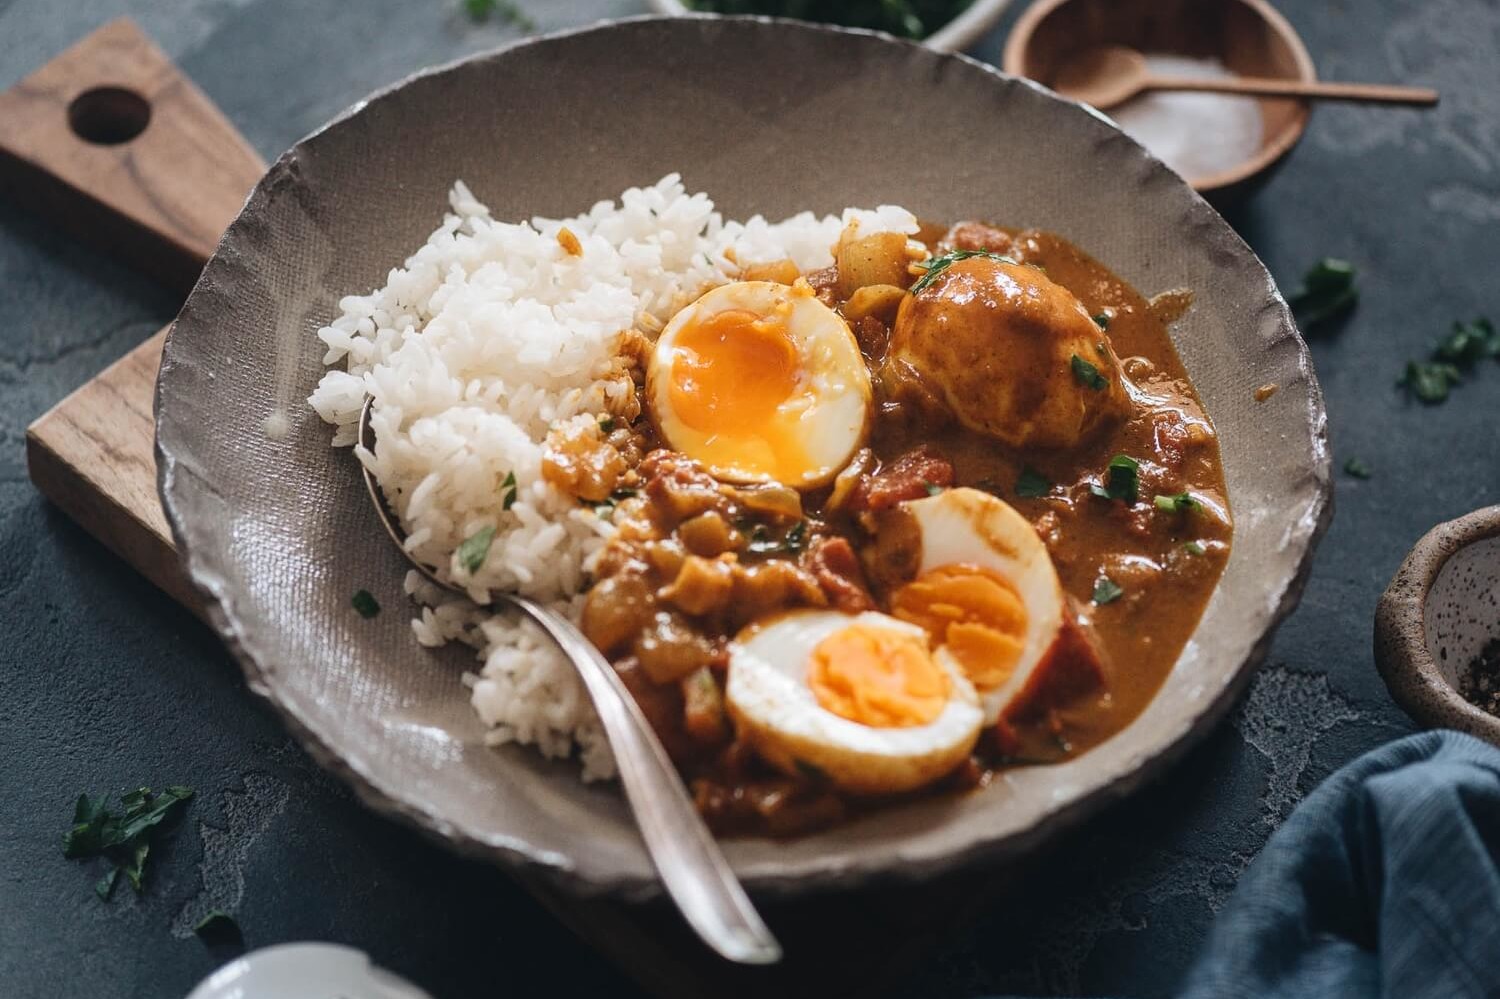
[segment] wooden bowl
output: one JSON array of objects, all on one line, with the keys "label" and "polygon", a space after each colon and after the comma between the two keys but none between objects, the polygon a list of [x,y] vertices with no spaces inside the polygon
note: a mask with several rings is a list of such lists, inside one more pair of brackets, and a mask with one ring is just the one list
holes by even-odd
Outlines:
[{"label": "wooden bowl", "polygon": [[1424,726],[1458,729],[1500,746],[1500,719],[1471,704],[1457,692],[1458,676],[1488,642],[1500,637],[1500,506],[1491,506],[1434,527],[1414,546],[1378,604],[1375,620],[1375,660],[1392,696],[1413,719]]},{"label": "wooden bowl", "polygon": [[[1245,76],[1314,81],[1317,73],[1304,44],[1284,17],[1263,0],[1037,0],[1018,20],[1004,48],[1003,69],[1050,86],[1073,53],[1102,44],[1124,44],[1143,52],[1218,58],[1233,72]],[[1306,100],[1291,98],[1260,98],[1264,137],[1258,153],[1232,169],[1202,178],[1187,178],[1194,188],[1218,203],[1230,201],[1261,185],[1302,136],[1311,110]]]}]

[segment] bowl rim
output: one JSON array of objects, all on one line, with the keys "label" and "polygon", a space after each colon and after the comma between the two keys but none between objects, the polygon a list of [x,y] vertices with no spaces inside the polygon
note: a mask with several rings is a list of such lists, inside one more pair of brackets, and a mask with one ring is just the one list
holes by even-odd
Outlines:
[{"label": "bowl rim", "polygon": [[[937,31],[920,41],[921,44],[940,52],[957,52],[968,48],[993,28],[1010,5],[1013,0],[974,0],[954,18],[946,23]],[[723,16],[690,8],[681,0],[648,0],[649,7],[662,14],[672,16],[694,15]],[[848,30],[861,30],[842,25],[827,25]]]},{"label": "bowl rim", "polygon": [[[1305,133],[1311,114],[1311,102],[1305,99],[1287,98],[1296,101],[1299,107],[1292,127],[1286,129],[1272,141],[1263,145],[1257,154],[1233,168],[1196,180],[1184,178],[1198,193],[1209,194],[1233,187],[1268,170],[1290,152]],[[1004,72],[1021,77],[1024,58],[1038,26],[1055,11],[1077,0],[1035,0],[1018,18],[1003,48],[1001,66]],[[1237,3],[1249,9],[1263,20],[1288,46],[1298,67],[1297,79],[1303,82],[1316,82],[1317,71],[1304,42],[1284,15],[1265,0],[1220,0],[1227,3]]]},{"label": "bowl rim", "polygon": [[1451,556],[1475,543],[1500,537],[1500,504],[1481,508],[1431,528],[1412,547],[1377,604],[1374,627],[1375,663],[1393,699],[1418,723],[1431,727],[1458,728],[1500,746],[1500,720],[1470,703],[1444,678],[1426,643],[1427,599],[1432,586]]},{"label": "bowl rim", "polygon": [[[938,856],[902,857],[899,863],[880,865],[862,862],[825,866],[813,872],[756,872],[743,880],[758,896],[781,897],[870,886],[912,884],[970,867],[985,868],[1032,852],[1049,838],[1132,793],[1198,746],[1226,715],[1266,657],[1277,630],[1298,605],[1311,572],[1314,553],[1333,516],[1331,454],[1327,446],[1327,415],[1308,349],[1273,278],[1243,240],[1200,196],[1192,194],[1200,208],[1218,218],[1229,236],[1260,268],[1267,292],[1266,305],[1284,317],[1284,329],[1295,343],[1297,372],[1308,391],[1307,427],[1314,450],[1305,477],[1311,486],[1285,546],[1296,552],[1296,563],[1264,609],[1262,632],[1244,652],[1240,664],[1161,740],[1135,758],[1129,770],[1062,803],[1024,829],[1002,838],[982,838]],[[561,855],[518,837],[479,838],[438,812],[381,785],[366,759],[348,758],[275,689],[276,663],[261,663],[234,605],[234,593],[192,542],[190,522],[179,496],[201,472],[175,450],[184,447],[165,401],[167,380],[179,357],[174,345],[180,322],[219,290],[212,259],[168,334],[155,396],[157,487],[181,561],[202,599],[207,620],[246,675],[248,689],[266,701],[304,749],[323,767],[352,788],[361,802],[382,816],[399,820],[455,853],[496,864],[524,879],[534,875],[577,896],[645,900],[660,896],[660,881],[623,871],[603,875],[581,872]],[[415,82],[506,55],[515,50],[599,32],[674,21],[722,20],[849,36],[931,52],[934,57],[958,61],[1000,81],[1015,84],[1085,113],[1118,132],[1113,122],[1095,110],[963,53],[945,53],[879,32],[762,16],[721,16],[692,13],[680,18],[645,15],[567,28],[526,38],[420,69],[354,103],[293,144],[269,169],[224,237],[214,259],[234,248],[245,218],[260,210],[273,191],[296,181],[304,146]],[[1142,147],[1118,133],[1166,177],[1177,178]]]}]

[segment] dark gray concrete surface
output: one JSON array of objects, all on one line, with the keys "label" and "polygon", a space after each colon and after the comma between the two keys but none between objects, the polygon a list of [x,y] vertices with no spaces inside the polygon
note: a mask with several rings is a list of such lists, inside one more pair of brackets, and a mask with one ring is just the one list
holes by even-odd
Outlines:
[{"label": "dark gray concrete surface", "polygon": [[[445,999],[493,995],[634,995],[638,992],[497,871],[463,861],[368,813],[316,768],[252,696],[216,638],[39,498],[24,475],[25,424],[169,319],[178,303],[148,281],[58,234],[0,190],[0,994],[11,999],[63,996],[178,997],[235,950],[195,939],[190,926],[213,907],[235,912],[248,947],[312,938],[355,944]],[[1495,237],[1500,226],[1500,11],[1492,0],[1288,0],[1283,6],[1328,78],[1410,81],[1441,87],[1444,103],[1434,112],[1321,107],[1286,169],[1231,219],[1287,287],[1320,255],[1344,255],[1360,265],[1363,300],[1351,320],[1313,342],[1338,464],[1356,454],[1375,469],[1368,482],[1337,474],[1337,511],[1303,600],[1232,719],[1163,782],[1070,837],[1022,895],[1003,900],[894,991],[899,996],[962,997],[1003,991],[1158,996],[1171,992],[1245,865],[1308,789],[1348,758],[1411,729],[1374,672],[1370,641],[1373,604],[1410,544],[1433,523],[1500,500],[1500,365],[1490,365],[1441,408],[1416,407],[1392,387],[1406,360],[1423,354],[1454,318],[1500,313]],[[509,40],[515,27],[471,23],[452,0],[86,0],[0,0],[0,87],[7,86],[110,17],[131,13],[269,158],[347,104],[411,70]],[[147,892],[100,903],[91,890],[100,869],[62,859],[59,845],[78,792],[186,782],[200,792],[185,820],[152,857]],[[640,10],[639,0],[518,0],[542,30]],[[997,59],[1004,27],[977,50]]]}]

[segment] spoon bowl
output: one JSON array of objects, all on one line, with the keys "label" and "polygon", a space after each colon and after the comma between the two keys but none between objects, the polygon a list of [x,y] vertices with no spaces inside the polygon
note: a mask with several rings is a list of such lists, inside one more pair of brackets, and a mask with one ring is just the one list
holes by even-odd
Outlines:
[{"label": "spoon bowl", "polygon": [[[724,958],[742,964],[770,964],[780,960],[782,949],[762,921],[693,803],[677,771],[648,720],[611,664],[568,618],[537,602],[514,593],[491,593],[492,602],[518,610],[548,635],[578,671],[608,738],[626,796],[649,855],[670,898],[701,939]],[[434,584],[454,592],[465,592],[409,553],[400,523],[369,467],[361,462],[362,478],[382,526],[413,568]],[[376,443],[370,420],[374,400],[367,399],[359,417],[359,446],[371,451]]]}]

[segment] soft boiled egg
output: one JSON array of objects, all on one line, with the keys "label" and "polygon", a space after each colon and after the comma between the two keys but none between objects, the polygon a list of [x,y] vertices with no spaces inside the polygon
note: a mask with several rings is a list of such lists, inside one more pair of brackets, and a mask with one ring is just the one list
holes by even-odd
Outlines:
[{"label": "soft boiled egg", "polygon": [[725,700],[739,731],[768,763],[791,775],[821,774],[838,789],[857,794],[884,794],[912,790],[942,777],[965,759],[975,745],[983,718],[973,686],[953,661],[933,656],[929,634],[922,628],[873,611],[853,615],[830,611],[806,610],[787,613],[746,628],[731,647]]},{"label": "soft boiled egg", "polygon": [[790,286],[766,281],[745,281],[719,286],[678,312],[661,333],[648,362],[647,392],[653,417],[668,446],[704,463],[717,478],[733,482],[776,481],[802,490],[831,482],[864,442],[872,396],[870,376],[846,321],[816,298],[812,288],[802,281]]},{"label": "soft boiled egg", "polygon": [[934,636],[936,661],[962,672],[978,691],[987,724],[1013,720],[1035,708],[1062,701],[1085,689],[1097,689],[1104,679],[1101,658],[1063,591],[1047,548],[1030,523],[1007,503],[985,492],[968,488],[956,488],[902,505],[918,532],[916,575],[890,595],[891,614],[925,629]]}]

